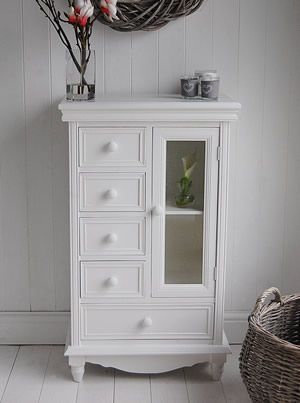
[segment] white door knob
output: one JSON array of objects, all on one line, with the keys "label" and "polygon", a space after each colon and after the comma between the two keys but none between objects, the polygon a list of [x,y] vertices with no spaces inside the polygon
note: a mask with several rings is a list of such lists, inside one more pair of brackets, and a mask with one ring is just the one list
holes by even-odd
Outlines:
[{"label": "white door knob", "polygon": [[119,282],[117,277],[111,277],[106,280],[106,285],[109,287],[114,287],[118,285],[118,281]]},{"label": "white door knob", "polygon": [[106,149],[108,150],[106,151],[113,152],[117,151],[118,147],[118,144],[116,142],[112,141],[108,143]]},{"label": "white door knob", "polygon": [[151,318],[152,317],[145,317],[142,322],[141,324],[143,328],[147,328],[152,326],[153,322]]},{"label": "white door knob", "polygon": [[116,198],[118,195],[118,193],[116,189],[109,189],[105,194],[105,195],[107,199],[111,199],[111,200]]},{"label": "white door knob", "polygon": [[163,213],[163,208],[160,206],[155,206],[152,210],[152,214],[155,216],[161,216]]},{"label": "white door knob", "polygon": [[109,243],[115,243],[118,239],[118,238],[117,234],[113,233],[109,234],[108,234],[106,238],[106,241]]}]

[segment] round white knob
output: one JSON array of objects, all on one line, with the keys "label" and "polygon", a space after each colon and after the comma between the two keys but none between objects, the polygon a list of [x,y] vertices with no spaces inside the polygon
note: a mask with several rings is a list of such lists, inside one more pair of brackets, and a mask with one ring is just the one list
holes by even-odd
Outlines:
[{"label": "round white knob", "polygon": [[109,287],[114,287],[118,285],[118,281],[119,282],[117,277],[111,277],[107,279],[106,284]]},{"label": "round white knob", "polygon": [[109,199],[115,199],[118,195],[118,193],[116,189],[112,189],[108,190],[105,194],[106,198]]},{"label": "round white knob", "polygon": [[152,317],[145,317],[142,322],[141,324],[143,328],[147,328],[152,326],[153,322],[151,318]]},{"label": "round white knob", "polygon": [[117,151],[118,147],[118,144],[116,142],[112,141],[108,143],[106,148],[108,148],[106,149],[110,152],[114,152]]},{"label": "round white knob", "polygon": [[110,233],[112,234],[108,234],[106,238],[106,241],[109,243],[115,243],[118,239],[117,235],[114,233]]},{"label": "round white knob", "polygon": [[163,213],[163,208],[161,206],[157,206],[153,208],[152,213],[153,215],[157,216],[161,216]]}]

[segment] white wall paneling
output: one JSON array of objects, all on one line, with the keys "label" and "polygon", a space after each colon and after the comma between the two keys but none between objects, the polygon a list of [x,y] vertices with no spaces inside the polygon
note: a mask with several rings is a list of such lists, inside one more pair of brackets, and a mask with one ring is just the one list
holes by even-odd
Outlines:
[{"label": "white wall paneling", "polygon": [[300,254],[299,242],[300,236],[300,217],[299,213],[300,197],[300,193],[298,189],[300,181],[300,131],[299,126],[300,104],[300,82],[299,78],[300,64],[300,42],[298,39],[300,36],[300,2],[296,1],[292,20],[293,24],[292,45],[293,53],[291,56],[292,60],[291,85],[291,94],[289,108],[289,126],[287,156],[287,178],[285,194],[286,195],[285,212],[285,236],[283,272],[283,293],[299,292],[300,276],[300,268],[299,270]]},{"label": "white wall paneling", "polygon": [[[213,0],[212,2],[212,56],[213,67],[219,71],[222,77],[220,85],[221,91],[238,100],[238,75],[239,53],[239,12],[240,4],[239,0],[227,0],[226,3],[221,0]],[[238,122],[231,127],[230,146],[229,192],[228,199],[229,206],[228,215],[228,236],[227,259],[228,263],[227,268],[227,278],[231,281],[227,281],[228,289],[227,288],[226,308],[231,307],[230,303],[232,294],[232,282],[235,277],[232,261],[234,256],[233,254],[235,217],[235,208],[234,204],[235,200],[236,160],[237,156],[236,144],[237,138],[237,128]]]},{"label": "white wall paneling", "polygon": [[158,33],[159,37],[158,53],[159,63],[159,72],[158,76],[159,80],[159,93],[162,94],[179,92],[179,79],[181,74],[185,73],[185,60],[186,54],[185,41],[186,29],[185,19],[181,18],[174,23],[161,28]]},{"label": "white wall paneling", "polygon": [[159,59],[158,52],[158,31],[154,32],[134,32],[132,35],[132,67],[131,71],[132,75],[131,77],[132,83],[132,95],[142,94],[146,93],[151,94],[158,94],[158,74],[159,68],[158,63]]},{"label": "white wall paneling", "polygon": [[287,144],[289,129],[289,105],[291,82],[283,83],[278,77],[286,75],[291,78],[291,59],[293,51],[289,45],[291,41],[291,22],[293,10],[293,3],[289,1],[284,4],[279,0],[268,0],[267,4],[265,78],[264,109],[262,145],[261,153],[262,159],[261,172],[261,186],[259,222],[260,226],[258,254],[258,289],[259,293],[272,282],[281,287],[284,272],[283,261],[284,233],[284,216],[286,197],[286,178]]},{"label": "white wall paneling", "polygon": [[[51,89],[49,40],[50,36],[49,26],[45,19],[40,18],[40,12],[38,8],[27,7],[24,3],[23,9],[24,83],[25,95],[24,99],[25,103],[27,170],[27,190],[28,232],[30,291],[30,305],[33,310],[55,310],[54,263],[54,251],[53,242],[54,238],[53,227],[52,156],[51,115]],[[40,57],[40,63],[36,59],[37,49]]]},{"label": "white wall paneling", "polygon": [[0,109],[0,119],[1,123],[0,134],[0,257],[0,305],[2,310],[30,310],[30,287],[27,230],[27,223],[26,156],[26,128],[25,121],[23,47],[22,32],[23,24],[21,4],[19,0],[12,0],[7,5],[5,13],[0,15],[0,44],[3,55],[0,59],[0,81],[3,92],[3,104]]},{"label": "white wall paneling", "polygon": [[[258,261],[258,251],[259,243],[258,239],[261,172],[261,143],[262,135],[265,69],[266,33],[266,1],[258,0],[253,1],[241,0],[240,5],[239,64],[238,87],[239,92],[238,96],[243,106],[243,112],[240,117],[239,130],[236,140],[235,154],[232,160],[232,170],[231,183],[235,189],[235,199],[231,200],[231,214],[229,240],[230,244],[230,260],[228,265],[227,290],[227,309],[248,309],[253,304],[254,292],[257,287]],[[233,290],[242,285],[242,292],[236,294]],[[255,21],[255,29],[253,29],[253,21]],[[255,63],[250,61],[255,59]]]},{"label": "white wall paneling", "polygon": [[[244,321],[257,295],[263,288],[274,285],[283,289],[284,293],[300,291],[299,264],[300,220],[298,212],[300,200],[300,152],[298,119],[300,108],[300,69],[299,26],[300,5],[298,0],[206,0],[202,7],[191,16],[177,20],[157,32],[140,32],[121,34],[100,25],[95,26],[93,45],[96,51],[98,93],[104,94],[128,94],[177,92],[179,85],[179,76],[185,72],[214,67],[220,71],[222,91],[241,101],[243,108],[240,121],[232,135],[229,213],[229,231],[226,315],[235,326]],[[0,81],[1,85],[0,134],[0,311],[20,312],[65,311],[69,310],[68,174],[67,126],[61,123],[57,105],[64,93],[65,52],[53,30],[39,11],[34,0],[11,0],[2,5],[0,17]],[[62,8],[65,4],[65,0],[56,0]]]}]

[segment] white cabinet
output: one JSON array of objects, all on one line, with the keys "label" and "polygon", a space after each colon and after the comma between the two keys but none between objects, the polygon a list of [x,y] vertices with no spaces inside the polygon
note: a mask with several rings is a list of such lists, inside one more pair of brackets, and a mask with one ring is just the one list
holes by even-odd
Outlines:
[{"label": "white cabinet", "polygon": [[226,235],[229,135],[230,122],[237,119],[240,104],[226,99],[215,102],[194,102],[171,97],[161,98],[98,100],[94,102],[64,102],[60,104],[63,120],[69,122],[70,168],[71,309],[71,333],[66,351],[74,379],[79,382],[83,376],[85,361],[139,373],[156,373],[207,361],[211,363],[213,379],[219,379],[227,355],[230,351],[223,329],[224,283],[226,260]]}]

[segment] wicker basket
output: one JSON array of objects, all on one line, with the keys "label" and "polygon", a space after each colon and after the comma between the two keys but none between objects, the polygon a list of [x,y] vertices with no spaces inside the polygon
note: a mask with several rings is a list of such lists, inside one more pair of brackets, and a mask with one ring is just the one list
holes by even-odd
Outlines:
[{"label": "wicker basket", "polygon": [[[251,398],[253,402],[262,403],[272,402],[273,403],[293,403],[300,402],[300,294],[281,297],[279,290],[275,288],[270,288],[264,292],[257,301],[253,311],[249,318],[249,327],[242,348],[240,356],[240,367],[241,375]],[[268,304],[266,304],[266,299],[272,295],[276,298]]]},{"label": "wicker basket", "polygon": [[[204,0],[118,0],[117,7],[119,20],[110,21],[102,12],[98,17],[99,21],[117,31],[126,32],[142,30],[147,31],[155,30],[161,28],[169,22],[181,16],[188,15],[196,11],[202,4]],[[97,4],[97,0],[93,0],[95,5]]]}]

